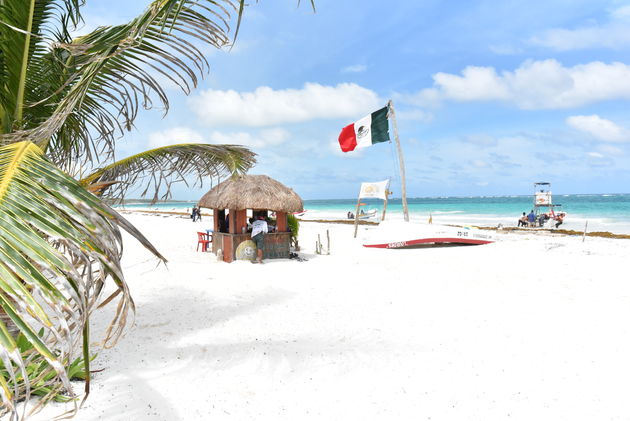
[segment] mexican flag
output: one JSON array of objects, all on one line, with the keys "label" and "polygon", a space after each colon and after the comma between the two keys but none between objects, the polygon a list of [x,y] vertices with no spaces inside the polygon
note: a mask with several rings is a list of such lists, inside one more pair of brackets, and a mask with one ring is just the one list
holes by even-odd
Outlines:
[{"label": "mexican flag", "polygon": [[388,124],[387,113],[388,115],[388,107],[386,106],[355,122],[343,128],[338,138],[341,149],[344,152],[352,151],[356,148],[361,148],[370,146],[376,143],[389,141]]}]

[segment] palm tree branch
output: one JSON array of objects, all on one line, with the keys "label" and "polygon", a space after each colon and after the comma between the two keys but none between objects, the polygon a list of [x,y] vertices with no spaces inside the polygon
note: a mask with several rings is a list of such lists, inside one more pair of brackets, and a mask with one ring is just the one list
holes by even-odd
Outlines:
[{"label": "palm tree branch", "polygon": [[105,186],[103,196],[111,200],[122,199],[131,187],[145,186],[143,196],[149,189],[154,188],[153,199],[156,200],[160,197],[160,187],[164,186],[166,191],[161,194],[162,199],[170,198],[170,187],[173,183],[180,182],[188,183],[188,179],[194,178],[193,184],[202,186],[205,179],[211,179],[236,173],[245,173],[255,162],[255,154],[245,147],[234,145],[219,145],[191,143],[160,147],[125,158],[95,171],[80,181],[85,186],[101,183],[112,182],[118,182],[109,186]]},{"label": "palm tree branch", "polygon": [[32,97],[38,90],[39,83],[32,83],[43,76],[40,64],[49,49],[49,45],[56,40],[55,36],[68,34],[66,27],[56,31],[54,29],[58,22],[64,22],[68,25],[75,25],[82,20],[78,9],[85,0],[3,0],[0,5],[0,48],[4,57],[0,62],[0,84],[3,88],[3,95],[0,95],[1,121],[0,131],[6,133],[16,129],[28,128],[30,123],[23,120],[29,103],[34,101]]},{"label": "palm tree branch", "polygon": [[[165,260],[146,239],[130,223],[95,196],[85,190],[78,182],[62,172],[46,159],[42,150],[30,141],[0,147],[0,308],[5,316],[0,319],[0,361],[7,374],[0,385],[0,393],[4,408],[14,407],[16,400],[29,396],[29,378],[24,375],[25,365],[36,360],[44,360],[50,364],[51,391],[62,387],[72,393],[65,367],[80,346],[90,312],[96,307],[105,281],[110,278],[120,291],[117,311],[106,333],[105,341],[109,344],[115,343],[121,334],[133,305],[123,278],[120,262],[122,243],[119,227],[125,229],[160,258]],[[16,351],[12,329],[17,329],[32,346],[34,354],[23,355]]]},{"label": "palm tree branch", "polygon": [[[124,128],[131,127],[136,114],[119,112],[122,107],[137,109],[138,93],[145,103],[151,92],[157,92],[162,107],[168,111],[169,102],[158,81],[145,71],[139,71],[139,67],[160,68],[163,75],[171,75],[172,80],[185,92],[190,92],[190,86],[196,86],[199,73],[204,74],[208,66],[202,53],[190,39],[219,48],[229,42],[227,23],[230,17],[228,7],[234,8],[234,2],[243,0],[204,1],[196,0],[156,0],[139,16],[127,25],[98,28],[90,34],[79,38],[71,44],[58,44],[56,50],[65,49],[72,55],[75,72],[55,110],[45,123],[31,130],[15,132],[11,136],[13,141],[25,138],[34,139],[41,147],[48,148],[53,136],[63,125],[71,114],[84,109],[84,99],[93,94],[95,87],[102,95],[104,90],[113,96],[121,96],[119,92],[100,84],[102,75],[112,74],[130,90],[123,98],[122,105],[107,104],[118,111],[109,113],[122,118]],[[113,146],[114,126],[91,126],[95,133],[82,148],[88,148],[94,151],[100,148],[96,143],[103,141],[106,148]],[[57,151],[54,155],[68,157],[73,155],[73,150]],[[55,148],[63,147],[67,142],[54,144]],[[138,84],[127,83],[133,79],[137,80]],[[180,51],[189,51],[188,55],[182,55]],[[54,57],[54,51],[49,54]]]}]

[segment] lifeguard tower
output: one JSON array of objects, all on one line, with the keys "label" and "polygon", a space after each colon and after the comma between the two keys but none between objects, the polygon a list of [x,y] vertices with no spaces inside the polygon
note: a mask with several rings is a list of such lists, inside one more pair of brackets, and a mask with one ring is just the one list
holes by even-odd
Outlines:
[{"label": "lifeguard tower", "polygon": [[535,192],[534,195],[534,211],[537,218],[541,214],[547,214],[552,219],[556,219],[556,215],[554,211],[554,208],[562,206],[559,204],[554,204],[552,200],[551,183],[547,182],[535,182],[534,185]]}]

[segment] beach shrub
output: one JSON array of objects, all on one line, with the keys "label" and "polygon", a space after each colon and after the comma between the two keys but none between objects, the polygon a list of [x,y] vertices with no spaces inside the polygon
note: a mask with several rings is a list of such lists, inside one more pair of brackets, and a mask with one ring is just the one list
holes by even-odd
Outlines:
[{"label": "beach shrub", "polygon": [[289,214],[287,216],[287,223],[289,228],[291,232],[291,245],[296,249],[298,249],[299,221],[298,219],[295,215]]},{"label": "beach shrub", "polygon": [[[17,387],[21,389],[25,388],[26,383],[24,379],[24,373],[29,381],[32,395],[39,396],[45,401],[50,400],[57,402],[68,402],[76,398],[69,395],[68,391],[63,389],[62,385],[56,380],[57,375],[55,370],[46,359],[34,357],[26,366],[25,372],[19,371],[15,379],[12,379],[9,372],[5,367],[4,363],[0,360],[0,375],[6,383],[14,388]],[[85,363],[82,357],[78,357],[69,364],[67,364],[67,375],[70,380],[84,380],[88,377],[85,368]],[[20,354],[26,358],[30,355],[36,355],[34,347],[30,341],[21,333],[16,338],[17,349]],[[40,329],[38,335],[41,339],[44,333],[44,329]],[[89,358],[92,360],[97,356],[94,354]],[[12,371],[17,368],[13,362]]]},{"label": "beach shrub", "polygon": [[294,215],[288,213],[287,218],[288,226],[291,231],[291,235],[292,239],[298,237],[299,231],[299,222],[298,218]]}]

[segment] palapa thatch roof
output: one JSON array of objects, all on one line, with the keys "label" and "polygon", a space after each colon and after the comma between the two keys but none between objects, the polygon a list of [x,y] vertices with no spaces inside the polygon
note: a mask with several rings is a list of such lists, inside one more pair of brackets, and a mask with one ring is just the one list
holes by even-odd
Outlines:
[{"label": "palapa thatch roof", "polygon": [[222,209],[264,209],[283,212],[299,212],[303,210],[303,201],[294,191],[275,180],[265,175],[243,175],[231,178],[219,184],[205,194],[198,202],[200,207]]}]

